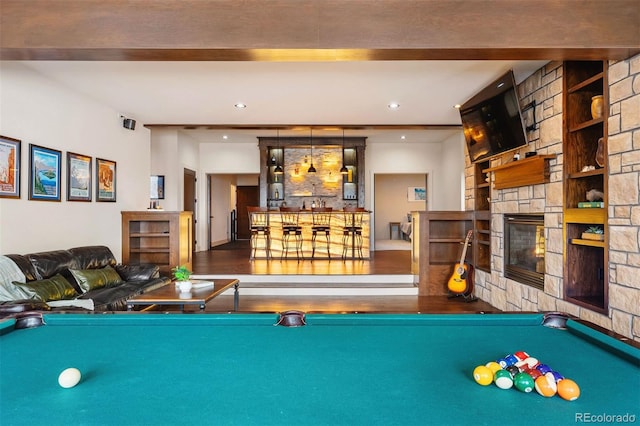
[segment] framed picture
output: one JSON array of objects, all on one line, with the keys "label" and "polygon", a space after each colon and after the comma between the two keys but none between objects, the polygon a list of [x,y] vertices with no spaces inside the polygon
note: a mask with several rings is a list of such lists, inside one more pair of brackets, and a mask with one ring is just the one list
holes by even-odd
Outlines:
[{"label": "framed picture", "polygon": [[164,199],[164,175],[154,175],[150,177],[150,199],[154,199],[156,200],[160,199]]},{"label": "framed picture", "polygon": [[30,200],[52,201],[61,201],[61,151],[30,144],[29,197]]},{"label": "framed picture", "polygon": [[21,145],[21,141],[19,140],[3,136],[0,136],[0,198],[20,198]]},{"label": "framed picture", "polygon": [[116,162],[104,159],[96,158],[96,201],[101,202],[116,202]]},{"label": "framed picture", "polygon": [[92,176],[92,157],[70,152],[67,152],[67,201],[92,201],[92,196],[91,182]]},{"label": "framed picture", "polygon": [[426,201],[426,188],[424,187],[408,187],[408,201],[411,202],[419,202]]}]

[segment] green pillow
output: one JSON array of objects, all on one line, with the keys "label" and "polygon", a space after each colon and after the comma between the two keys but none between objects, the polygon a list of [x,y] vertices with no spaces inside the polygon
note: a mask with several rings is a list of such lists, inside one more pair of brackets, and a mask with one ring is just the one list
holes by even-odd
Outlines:
[{"label": "green pillow", "polygon": [[77,270],[69,269],[82,291],[86,293],[88,291],[105,287],[108,287],[120,284],[123,282],[119,274],[111,266],[107,266],[100,269],[93,269]]},{"label": "green pillow", "polygon": [[72,285],[60,274],[56,274],[56,275],[48,279],[33,281],[24,283],[16,282],[12,282],[15,286],[31,299],[41,300],[45,302],[49,301],[73,299],[79,295]]}]

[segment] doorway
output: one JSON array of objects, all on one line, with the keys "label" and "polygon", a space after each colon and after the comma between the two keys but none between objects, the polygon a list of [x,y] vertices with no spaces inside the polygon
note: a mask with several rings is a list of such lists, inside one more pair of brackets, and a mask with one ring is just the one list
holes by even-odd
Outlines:
[{"label": "doorway", "polygon": [[183,202],[183,211],[191,211],[193,214],[193,227],[192,231],[193,235],[192,242],[192,252],[195,252],[197,243],[196,238],[197,221],[196,216],[196,172],[190,169],[184,168],[184,179]]},{"label": "doorway", "polygon": [[236,235],[238,240],[246,240],[250,238],[249,225],[249,220],[247,211],[247,207],[252,206],[259,206],[259,186],[237,186],[236,191],[237,196],[236,199],[236,207],[237,211],[236,216],[237,220],[236,227]]}]

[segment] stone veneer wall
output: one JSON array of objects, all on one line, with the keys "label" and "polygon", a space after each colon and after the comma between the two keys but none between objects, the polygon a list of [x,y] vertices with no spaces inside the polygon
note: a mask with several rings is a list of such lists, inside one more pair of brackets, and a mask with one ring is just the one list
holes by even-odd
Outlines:
[{"label": "stone veneer wall", "polygon": [[[521,150],[520,154],[534,150],[541,154],[557,154],[556,159],[551,161],[550,183],[503,190],[491,190],[491,274],[477,270],[475,276],[476,295],[499,309],[511,311],[563,311],[589,321],[633,339],[640,340],[640,149],[640,54],[623,61],[609,62],[610,105],[608,149],[609,161],[609,186],[608,190],[609,212],[609,316],[563,301],[563,237],[562,226],[563,214],[562,151],[563,123],[562,62],[551,62],[519,85],[518,90],[522,106],[536,99],[536,116],[539,126],[537,130],[528,133],[529,146]],[[504,277],[504,260],[503,217],[505,213],[544,213],[546,245],[545,266],[545,290],[541,291]],[[473,166],[468,163],[466,170],[466,210],[473,210]],[[491,160],[492,167],[512,160],[513,153]],[[527,124],[531,123],[532,109],[524,113]]]}]

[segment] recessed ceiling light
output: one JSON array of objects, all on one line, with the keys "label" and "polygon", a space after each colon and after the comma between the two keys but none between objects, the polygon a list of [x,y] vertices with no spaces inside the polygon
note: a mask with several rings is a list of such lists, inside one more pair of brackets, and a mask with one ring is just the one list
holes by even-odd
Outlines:
[{"label": "recessed ceiling light", "polygon": [[227,138],[228,140],[228,135],[223,135],[222,138],[226,140]]},{"label": "recessed ceiling light", "polygon": [[247,105],[243,103],[236,103],[234,106],[239,109],[242,109],[247,107]]},{"label": "recessed ceiling light", "polygon": [[393,102],[388,105],[388,108],[393,109],[397,109],[401,106],[397,103]]},{"label": "recessed ceiling light", "polygon": [[461,107],[461,105],[459,104],[455,104],[454,107],[456,109],[460,109]]},{"label": "recessed ceiling light", "polygon": [[401,137],[401,140],[405,140],[406,138],[406,136],[405,135],[401,135],[400,139]]}]

